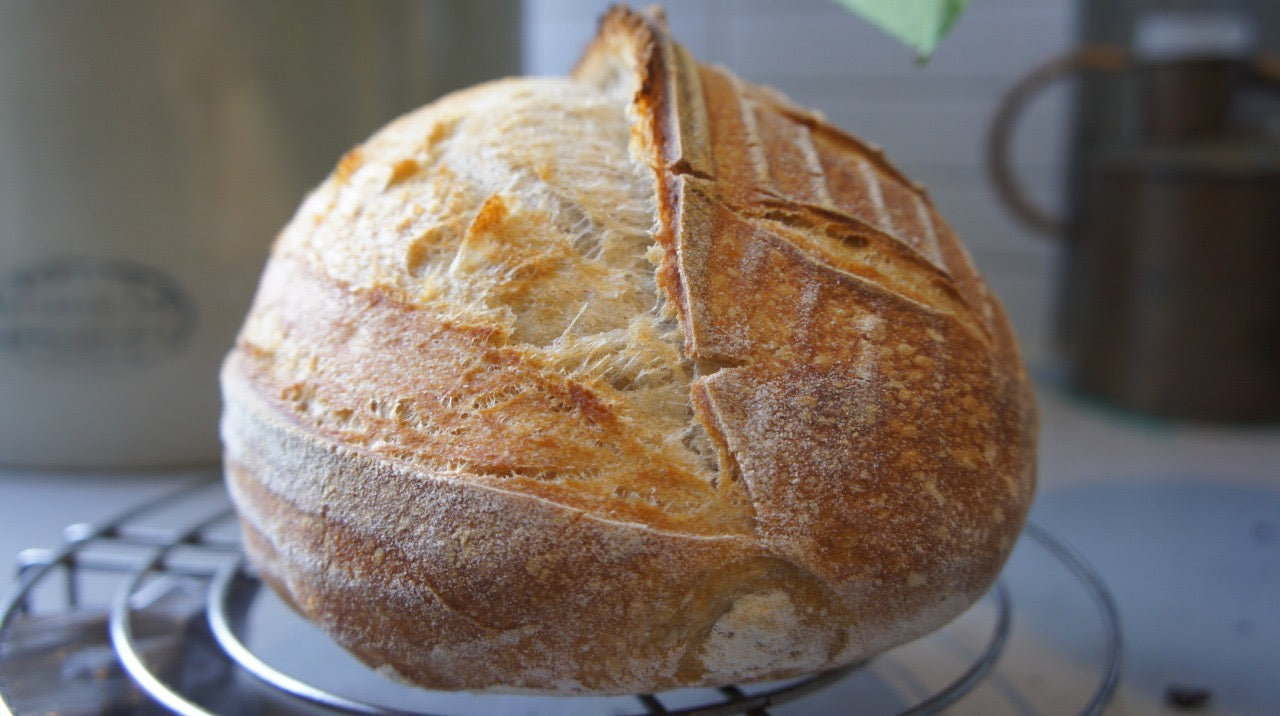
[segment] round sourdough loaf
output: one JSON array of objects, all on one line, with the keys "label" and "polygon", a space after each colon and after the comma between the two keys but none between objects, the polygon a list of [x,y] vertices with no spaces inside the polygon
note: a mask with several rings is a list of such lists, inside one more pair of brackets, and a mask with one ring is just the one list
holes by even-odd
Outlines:
[{"label": "round sourdough loaf", "polygon": [[226,478],[242,521],[247,552],[266,582],[368,664],[432,688],[567,693],[621,693],[786,677],[854,662],[931,631],[963,611],[991,585],[1018,535],[1034,489],[1035,414],[1028,381],[1003,313],[923,191],[888,164],[879,152],[773,92],[696,61],[670,39],[660,13],[614,9],[570,79],[507,79],[455,94],[396,120],[345,156],[278,237],[250,314],[222,372]]}]

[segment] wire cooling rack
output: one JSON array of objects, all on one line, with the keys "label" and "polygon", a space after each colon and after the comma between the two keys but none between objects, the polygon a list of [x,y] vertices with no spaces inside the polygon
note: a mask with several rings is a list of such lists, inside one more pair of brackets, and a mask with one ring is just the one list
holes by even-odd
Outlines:
[{"label": "wire cooling rack", "polygon": [[[381,677],[353,662],[340,668],[342,675],[356,674],[374,683],[374,697],[343,693],[316,663],[346,658],[306,644],[293,633],[273,645],[253,633],[290,619],[273,593],[263,587],[243,558],[232,510],[220,483],[207,481],[186,486],[100,522],[69,526],[59,549],[26,551],[18,557],[18,581],[0,606],[0,713],[175,713],[189,716],[254,713],[290,715],[340,713],[377,715],[440,714],[440,702],[460,713],[495,713],[511,707],[515,697],[441,694],[385,683],[408,694],[392,705],[377,697]],[[761,714],[858,677],[868,664],[855,665],[785,682],[605,698],[523,697],[519,712],[627,714]],[[1024,534],[1062,567],[1094,605],[1101,645],[1093,691],[1083,696],[1082,714],[1100,714],[1118,685],[1121,635],[1116,608],[1103,582],[1079,556],[1039,526],[1028,524]],[[933,714],[954,705],[989,678],[1007,649],[1013,612],[1009,590],[1002,578],[978,606],[988,612],[985,632],[954,675],[893,711],[902,714]],[[281,652],[305,657],[301,667],[282,668],[273,663]],[[304,632],[310,627],[299,620],[292,628]],[[857,703],[845,712],[860,713]]]}]

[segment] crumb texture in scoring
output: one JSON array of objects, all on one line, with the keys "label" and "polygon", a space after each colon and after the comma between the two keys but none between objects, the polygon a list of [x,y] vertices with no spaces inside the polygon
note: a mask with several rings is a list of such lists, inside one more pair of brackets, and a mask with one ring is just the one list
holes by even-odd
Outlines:
[{"label": "crumb texture in scoring", "polygon": [[[299,324],[298,296],[273,295],[270,277],[241,337],[299,418],[336,438],[417,463],[432,472],[540,482],[543,495],[576,503],[628,502],[676,516],[705,509],[709,497],[733,488],[720,482],[716,450],[692,412],[689,393],[694,367],[683,353],[677,317],[655,282],[656,179],[650,167],[633,156],[625,86],[593,86],[564,79],[517,79],[481,87],[402,118],[342,160],[333,178],[309,197],[276,246],[273,261],[285,270],[434,317],[440,331],[483,336],[484,346],[456,352],[449,375],[373,372],[332,360],[333,351],[361,348],[373,324],[356,318],[329,336],[310,335]],[[586,427],[568,461],[547,436],[574,417],[625,423],[629,444],[618,446]],[[744,499],[731,497],[728,508],[717,508],[719,528],[748,521]],[[482,457],[466,446],[483,440],[525,447]],[[634,473],[632,479],[616,480],[618,471]]]},{"label": "crumb texture in scoring", "polygon": [[790,596],[784,591],[772,591],[761,594],[748,594],[737,599],[730,610],[714,623],[702,650],[701,661],[707,672],[729,675],[733,680],[748,680],[779,668],[803,670],[818,668],[830,659],[832,649],[828,635],[817,629],[807,628]]}]

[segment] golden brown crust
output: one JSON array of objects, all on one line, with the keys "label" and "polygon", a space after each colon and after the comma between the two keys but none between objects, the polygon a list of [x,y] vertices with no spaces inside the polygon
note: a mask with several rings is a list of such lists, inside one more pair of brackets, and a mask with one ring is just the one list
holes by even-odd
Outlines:
[{"label": "golden brown crust", "polygon": [[1035,414],[1026,375],[1002,312],[925,194],[872,149],[776,94],[699,63],[669,38],[661,13],[612,9],[570,81],[505,81],[463,92],[396,121],[343,159],[282,234],[223,378],[227,480],[242,515],[248,552],[269,584],[364,660],[422,685],[440,688],[617,693],[784,677],[859,660],[934,629],[960,612],[991,584],[1021,527],[1034,487]]}]

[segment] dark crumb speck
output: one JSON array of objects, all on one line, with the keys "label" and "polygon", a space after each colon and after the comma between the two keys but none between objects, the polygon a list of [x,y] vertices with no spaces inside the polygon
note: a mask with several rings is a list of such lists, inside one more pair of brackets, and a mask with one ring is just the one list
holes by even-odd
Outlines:
[{"label": "dark crumb speck", "polygon": [[1197,709],[1203,706],[1211,699],[1212,691],[1206,688],[1174,684],[1166,688],[1165,699],[1167,704],[1175,708],[1188,710]]}]

